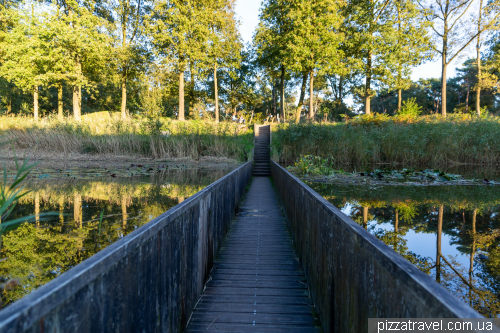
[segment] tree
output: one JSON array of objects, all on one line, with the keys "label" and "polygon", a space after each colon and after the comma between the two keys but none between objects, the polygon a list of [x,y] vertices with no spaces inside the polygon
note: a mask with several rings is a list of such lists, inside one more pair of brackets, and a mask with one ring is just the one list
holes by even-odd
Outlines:
[{"label": "tree", "polygon": [[149,55],[146,45],[142,37],[143,27],[145,23],[144,21],[151,8],[150,4],[146,1],[138,0],[134,1],[126,0],[117,0],[113,2],[113,6],[118,22],[118,38],[122,44],[117,48],[121,86],[121,115],[122,119],[126,119],[127,101],[127,81],[130,76],[136,75],[140,71],[144,71],[145,63],[148,59]]},{"label": "tree", "polygon": [[342,56],[339,44],[344,40],[344,35],[339,30],[343,20],[339,12],[342,2],[330,0],[316,0],[310,1],[298,0],[294,0],[290,7],[290,20],[292,23],[290,36],[293,36],[293,40],[288,45],[291,63],[289,65],[291,69],[299,73],[309,73],[309,118],[312,120],[314,116],[313,105],[314,75],[329,72],[336,68],[340,67],[340,60]]},{"label": "tree", "polygon": [[362,71],[366,78],[363,96],[366,114],[371,114],[371,99],[374,94],[372,87],[372,80],[377,79],[382,80],[391,73],[391,69],[387,67],[387,63],[392,62],[385,58],[390,55],[391,48],[394,40],[394,23],[390,5],[391,0],[381,0],[383,1],[371,0],[367,1],[361,0],[351,0],[343,12],[346,23],[343,28],[347,37],[349,35],[349,43],[348,47],[353,49],[352,53],[356,54],[359,59],[356,64]]},{"label": "tree", "polygon": [[457,74],[457,78],[462,82],[460,82],[465,89],[465,113],[469,113],[469,100],[471,88],[478,85],[476,84],[477,78],[477,68],[475,68],[476,63],[473,59],[469,59],[464,63],[462,68],[456,68]]},{"label": "tree", "polygon": [[497,14],[500,6],[500,1],[496,0],[492,0],[488,1],[486,6],[483,6],[483,0],[479,0],[477,20],[477,32],[476,55],[477,53],[476,62],[477,77],[476,94],[476,115],[481,116],[481,89],[490,88],[495,84],[488,74],[483,75],[481,61],[481,47],[482,45],[481,38],[484,33],[494,29],[497,26],[499,18]]},{"label": "tree", "polygon": [[430,58],[431,54],[431,42],[427,32],[428,25],[417,8],[416,4],[409,0],[396,0],[394,5],[396,16],[394,30],[394,39],[391,46],[391,50],[384,59],[389,59],[387,66],[393,69],[385,81],[390,87],[394,87],[398,92],[398,112],[401,108],[402,98],[402,90],[408,88],[411,82],[410,76],[412,68],[421,64],[423,60]]},{"label": "tree", "polygon": [[289,46],[294,37],[292,32],[290,12],[293,1],[283,0],[267,0],[263,2],[261,11],[259,15],[259,25],[254,35],[253,40],[258,56],[257,63],[261,66],[268,69],[272,78],[280,76],[280,109],[283,120],[285,120],[284,98],[286,72],[287,66],[293,62],[293,56],[290,52]]},{"label": "tree", "polygon": [[42,47],[42,42],[40,37],[40,33],[43,29],[43,23],[38,20],[34,15],[34,11],[32,7],[31,14],[25,11],[18,13],[10,9],[10,14],[14,22],[14,26],[9,32],[1,32],[1,42],[0,47],[3,51],[3,60],[0,69],[0,75],[13,82],[23,90],[31,90],[33,95],[33,108],[35,121],[38,119],[38,100],[39,86],[44,84],[44,76],[47,66],[47,62],[50,57]]},{"label": "tree", "polygon": [[217,70],[223,68],[230,70],[238,67],[241,60],[241,53],[242,45],[239,34],[237,29],[238,23],[234,16],[234,0],[216,0],[209,4],[213,6],[210,11],[212,14],[209,22],[210,35],[208,43],[208,56],[205,65],[213,69],[214,94],[215,110],[215,118],[216,124],[220,122]]},{"label": "tree", "polygon": [[[343,100],[354,87],[359,85],[362,78],[360,74],[359,70],[356,70],[355,65],[349,71],[345,71],[341,74],[326,74],[325,77],[327,79],[332,91],[331,92],[334,98],[337,110],[345,108],[345,104]],[[348,66],[345,67],[349,68]]]},{"label": "tree", "polygon": [[186,2],[179,0],[160,0],[155,6],[152,14],[149,19],[148,28],[157,53],[165,58],[175,62],[178,73],[179,81],[179,111],[178,120],[185,120],[184,97],[184,73],[189,62],[190,61],[194,62],[203,60],[206,56],[207,44],[207,38],[210,33],[208,22],[213,13],[208,10],[207,2],[199,0],[195,0],[190,2]]},{"label": "tree", "polygon": [[[500,11],[494,12],[487,21],[479,19],[478,30],[474,33],[467,31],[464,27],[468,27],[468,16],[474,2],[473,0],[438,0],[426,7],[422,2],[420,5],[424,11],[425,18],[431,23],[431,27],[438,45],[434,46],[434,50],[441,55],[441,64],[442,69],[441,76],[441,115],[446,118],[447,110],[447,97],[446,93],[447,71],[448,65],[460,55],[481,33],[494,27],[500,15]],[[481,2],[480,7],[483,7]]]},{"label": "tree", "polygon": [[308,76],[308,72],[304,73],[302,77],[302,81],[300,90],[300,94],[299,99],[295,113],[295,122],[298,124],[300,121],[301,112],[303,107],[305,94],[306,87]]}]

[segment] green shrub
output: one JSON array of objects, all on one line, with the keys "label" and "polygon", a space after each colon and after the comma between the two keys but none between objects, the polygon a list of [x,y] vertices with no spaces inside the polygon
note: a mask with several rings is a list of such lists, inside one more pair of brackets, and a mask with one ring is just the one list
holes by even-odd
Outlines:
[{"label": "green shrub", "polygon": [[416,103],[416,98],[412,97],[405,101],[403,101],[402,106],[399,112],[398,113],[399,116],[403,116],[416,117],[421,114],[423,108]]}]

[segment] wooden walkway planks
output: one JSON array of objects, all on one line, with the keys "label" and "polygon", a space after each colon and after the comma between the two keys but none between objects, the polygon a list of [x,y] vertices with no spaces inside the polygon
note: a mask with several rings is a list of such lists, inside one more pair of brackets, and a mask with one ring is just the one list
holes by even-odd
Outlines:
[{"label": "wooden walkway planks", "polygon": [[308,293],[305,277],[299,263],[296,259],[284,217],[280,209],[276,194],[268,177],[254,177],[248,193],[243,202],[238,215],[221,249],[206,287],[193,313],[186,332],[320,332],[319,322],[313,315],[313,308]]}]

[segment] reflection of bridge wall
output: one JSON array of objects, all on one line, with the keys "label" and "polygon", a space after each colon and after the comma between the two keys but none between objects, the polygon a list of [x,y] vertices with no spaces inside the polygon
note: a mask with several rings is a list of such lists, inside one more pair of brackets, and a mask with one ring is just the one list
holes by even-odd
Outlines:
[{"label": "reflection of bridge wall", "polygon": [[[201,292],[216,255],[252,174],[252,163],[249,162],[204,189],[125,237],[0,312],[0,332],[44,332],[101,332],[108,331],[131,332],[169,332],[180,331],[185,325]],[[118,202],[124,198],[117,197]]]},{"label": "reflection of bridge wall", "polygon": [[[440,318],[446,317],[472,318],[481,316],[468,306],[368,232],[299,180],[277,164],[272,161],[272,174],[278,195],[283,203],[296,248],[306,274],[311,294],[320,315],[321,321],[325,332],[365,332],[368,326],[368,318]],[[367,220],[365,208],[363,221]]]}]

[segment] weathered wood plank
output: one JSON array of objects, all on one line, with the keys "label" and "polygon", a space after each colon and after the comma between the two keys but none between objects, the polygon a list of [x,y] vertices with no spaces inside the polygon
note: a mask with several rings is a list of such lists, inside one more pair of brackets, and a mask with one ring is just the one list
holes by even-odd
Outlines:
[{"label": "weathered wood plank", "polygon": [[254,297],[243,296],[237,295],[202,295],[201,299],[212,302],[217,303],[245,303],[257,305],[260,304],[272,304],[295,305],[312,304],[310,298],[307,296],[303,296],[299,297],[295,296],[291,297],[287,296],[262,296],[258,295]]},{"label": "weathered wood plank", "polygon": [[320,331],[319,328],[313,327],[299,327],[291,325],[272,325],[262,324],[256,323],[255,325],[249,324],[242,324],[214,323],[215,324],[209,323],[211,324],[193,324],[190,328],[189,332],[229,332],[233,333],[254,332],[262,332],[305,333],[315,333]]},{"label": "weathered wood plank", "polygon": [[211,312],[207,311],[198,311],[194,313],[192,318],[193,322],[202,323],[235,323],[250,324],[254,322],[262,324],[271,324],[300,325],[304,326],[309,325],[314,325],[314,318],[309,314],[274,314],[260,313],[255,310],[244,313]]},{"label": "weathered wood plank", "polygon": [[222,303],[206,302],[205,300],[201,300],[197,307],[198,310],[218,312],[225,312],[236,313],[241,312],[245,313],[248,312],[252,312],[255,310],[259,313],[291,314],[305,314],[310,315],[311,310],[309,304],[305,305],[276,304],[268,304],[238,303]]}]

